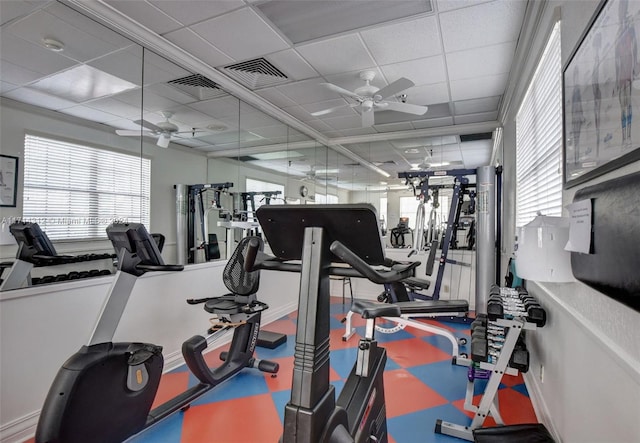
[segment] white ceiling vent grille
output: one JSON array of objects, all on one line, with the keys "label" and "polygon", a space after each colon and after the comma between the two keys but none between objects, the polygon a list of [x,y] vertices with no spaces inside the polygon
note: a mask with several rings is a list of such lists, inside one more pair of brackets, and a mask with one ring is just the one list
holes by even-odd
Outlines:
[{"label": "white ceiling vent grille", "polygon": [[188,94],[199,100],[205,100],[223,96],[227,94],[219,85],[201,74],[195,74],[169,81],[168,84],[178,89],[183,92]]},{"label": "white ceiling vent grille", "polygon": [[222,68],[227,74],[252,90],[282,84],[288,82],[289,78],[280,70],[264,58],[259,58],[252,60],[246,61],[230,65]]}]

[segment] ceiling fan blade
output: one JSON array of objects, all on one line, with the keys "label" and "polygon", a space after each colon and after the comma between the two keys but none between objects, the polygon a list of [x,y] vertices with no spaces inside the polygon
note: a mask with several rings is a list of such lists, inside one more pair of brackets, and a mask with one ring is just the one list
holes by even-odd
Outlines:
[{"label": "ceiling fan blade", "polygon": [[392,96],[409,88],[415,85],[411,80],[403,77],[377,91],[375,95],[379,96],[383,99]]},{"label": "ceiling fan blade", "polygon": [[370,127],[374,125],[374,113],[373,109],[369,109],[371,110],[363,110],[362,113],[362,126],[365,127]]},{"label": "ceiling fan blade", "polygon": [[406,113],[417,115],[424,115],[428,110],[428,106],[423,106],[405,103],[389,102],[385,102],[384,107],[385,110],[389,110]]},{"label": "ceiling fan blade", "polygon": [[120,136],[155,136],[152,132],[148,131],[132,130],[115,130],[116,134]]},{"label": "ceiling fan blade", "polygon": [[163,132],[163,129],[148,121],[144,120],[137,120],[133,122],[133,123],[137,124],[152,131],[158,132],[159,133]]},{"label": "ceiling fan blade", "polygon": [[345,105],[340,105],[335,107],[329,108],[323,110],[310,113],[310,115],[315,116],[320,116],[328,114],[334,111],[342,108],[352,106],[348,104],[343,104]]},{"label": "ceiling fan blade", "polygon": [[329,83],[323,83],[319,84],[322,85],[331,90],[338,93],[339,94],[358,100],[361,98],[360,96],[351,91],[349,91],[336,85]]}]

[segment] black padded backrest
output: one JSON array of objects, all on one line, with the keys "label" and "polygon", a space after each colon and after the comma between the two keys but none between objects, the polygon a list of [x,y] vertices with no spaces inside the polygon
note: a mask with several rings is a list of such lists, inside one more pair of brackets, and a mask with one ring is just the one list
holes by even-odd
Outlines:
[{"label": "black padded backrest", "polygon": [[259,287],[259,270],[248,272],[244,269],[245,261],[248,253],[249,243],[253,238],[259,241],[259,251],[263,251],[264,243],[260,237],[244,237],[238,244],[231,257],[228,261],[223,272],[223,281],[228,290],[232,293],[239,295],[248,295],[256,293]]},{"label": "black padded backrest", "polygon": [[574,201],[592,199],[592,253],[584,254],[575,252],[571,253],[572,270],[575,278],[603,293],[635,309],[640,311],[640,275],[638,271],[638,246],[640,242],[640,171],[581,189],[575,193]]}]

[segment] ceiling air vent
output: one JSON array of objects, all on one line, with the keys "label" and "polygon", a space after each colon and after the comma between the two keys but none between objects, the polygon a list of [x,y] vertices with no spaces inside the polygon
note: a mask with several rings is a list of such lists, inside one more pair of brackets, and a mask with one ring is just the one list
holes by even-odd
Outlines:
[{"label": "ceiling air vent", "polygon": [[246,61],[230,65],[222,68],[227,74],[252,90],[281,84],[288,82],[289,78],[280,70],[264,58],[259,58],[252,60]]},{"label": "ceiling air vent", "polygon": [[216,83],[201,74],[195,74],[169,81],[168,84],[180,90],[181,91],[190,95],[198,100],[203,100],[210,99],[226,95],[226,92]]},{"label": "ceiling air vent", "polygon": [[492,135],[491,131],[486,133],[478,133],[472,134],[460,135],[460,140],[461,142],[465,142],[483,140],[490,140],[492,139]]}]

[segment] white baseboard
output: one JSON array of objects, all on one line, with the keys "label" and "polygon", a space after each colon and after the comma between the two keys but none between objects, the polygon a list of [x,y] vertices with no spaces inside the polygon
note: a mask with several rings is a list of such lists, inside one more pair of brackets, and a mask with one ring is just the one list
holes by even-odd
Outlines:
[{"label": "white baseboard", "polygon": [[556,442],[562,443],[560,436],[556,429],[550,413],[541,391],[540,385],[532,370],[523,374],[523,376],[528,393],[537,418],[539,422],[544,424]]},{"label": "white baseboard", "polygon": [[35,435],[36,427],[40,411],[38,410],[3,425],[0,429],[0,442],[5,443],[20,443],[34,436]]}]

